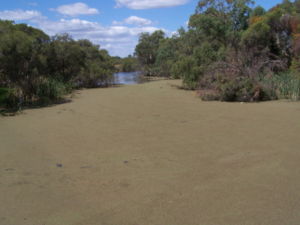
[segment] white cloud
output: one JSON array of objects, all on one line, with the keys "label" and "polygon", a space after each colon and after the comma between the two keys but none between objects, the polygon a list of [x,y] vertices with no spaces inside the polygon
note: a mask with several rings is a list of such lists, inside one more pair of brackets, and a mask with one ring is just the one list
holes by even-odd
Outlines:
[{"label": "white cloud", "polygon": [[62,19],[55,21],[49,19],[37,11],[31,11],[16,10],[12,11],[0,11],[0,19],[9,20],[23,20],[28,22],[32,26],[39,28],[49,35],[53,35],[63,33],[68,33],[75,39],[88,39],[94,43],[109,51],[111,55],[126,56],[133,53],[135,47],[138,41],[139,34],[145,32],[151,33],[159,29],[159,28],[152,26],[152,22],[149,20],[137,17],[130,17],[124,20],[122,24],[118,23],[111,26],[104,26],[99,23],[76,18],[66,19]]},{"label": "white cloud", "polygon": [[140,26],[130,27],[123,25],[103,26],[96,22],[92,22],[84,20],[76,19],[62,19],[58,21],[44,20],[36,22],[37,27],[41,29],[50,35],[53,35],[61,33],[69,33],[73,38],[78,39],[87,39],[91,40],[94,44],[100,44],[101,48],[105,48],[109,51],[111,55],[127,56],[128,54],[132,54],[137,43],[139,34],[143,32],[147,32],[151,33],[159,29],[159,28],[151,26]]},{"label": "white cloud", "polygon": [[113,22],[114,25],[126,24],[130,25],[145,26],[151,25],[153,22],[151,20],[135,16],[131,16],[129,17],[124,20],[120,22],[116,21]]},{"label": "white cloud", "polygon": [[49,34],[52,35],[59,33],[69,33],[76,38],[91,38],[100,37],[105,38],[110,37],[117,38],[116,41],[122,40],[122,38],[132,36],[136,36],[143,32],[153,32],[159,29],[151,26],[139,27],[129,27],[120,25],[116,26],[117,25],[111,26],[103,26],[96,22],[92,22],[84,20],[76,19],[72,19],[68,20],[62,19],[58,21],[44,20],[38,21],[38,26],[43,30]]},{"label": "white cloud", "polygon": [[58,33],[69,33],[84,32],[88,32],[94,29],[98,26],[97,23],[91,22],[85,20],[75,19],[68,20],[64,19],[57,21],[46,20],[42,20],[37,22],[38,26],[47,33],[51,35],[54,35]]},{"label": "white cloud", "polygon": [[138,10],[143,9],[160,8],[177,6],[186,4],[189,0],[116,0],[117,5],[115,6],[118,7],[126,7],[132,9]]},{"label": "white cloud", "polygon": [[129,17],[124,20],[125,24],[135,25],[139,25],[139,26],[143,25],[144,26],[153,24],[152,23],[152,21],[148,19],[143,18],[135,16],[131,16]]},{"label": "white cloud", "polygon": [[100,12],[95,8],[91,8],[87,5],[85,3],[80,2],[76,3],[67,5],[62,5],[55,9],[51,9],[58,12],[61,14],[68,16],[72,16],[85,15],[90,15],[97,14]]},{"label": "white cloud", "polygon": [[40,12],[32,10],[25,10],[27,11],[21,10],[7,10],[3,11],[0,11],[0,19],[5,20],[13,20],[17,21],[22,20],[31,20],[35,19],[42,18],[42,16]]}]

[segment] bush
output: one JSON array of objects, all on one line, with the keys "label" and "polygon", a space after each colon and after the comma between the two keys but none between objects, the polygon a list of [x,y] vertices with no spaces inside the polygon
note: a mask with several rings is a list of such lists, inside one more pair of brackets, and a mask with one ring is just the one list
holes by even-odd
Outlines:
[{"label": "bush", "polygon": [[4,88],[0,88],[0,106],[5,108],[12,109],[17,108],[15,109],[20,108],[21,104],[20,98],[19,98],[16,90],[14,89]]},{"label": "bush", "polygon": [[263,101],[281,99],[288,99],[294,101],[300,100],[300,77],[292,73],[284,73],[282,74],[272,74],[268,76],[264,76],[257,78],[249,78],[240,76],[238,77],[230,77],[226,78],[226,76],[212,77],[205,77],[201,80],[200,85],[200,89],[198,92],[199,97],[203,100],[210,101],[210,100],[233,101],[251,102],[252,101]]},{"label": "bush", "polygon": [[264,101],[277,99],[276,93],[273,85],[267,84],[255,79],[250,78],[243,76],[226,76],[222,76],[212,77],[204,77],[200,83],[200,88],[201,88],[198,92],[201,99],[206,101],[217,100],[231,102],[239,101],[237,102],[243,102]]},{"label": "bush", "polygon": [[237,77],[237,78],[230,80],[225,81],[225,82],[220,85],[219,86],[220,96],[220,100],[223,101],[237,101],[242,102],[259,101],[264,100],[265,96],[263,88],[254,80],[244,77]]},{"label": "bush", "polygon": [[43,81],[38,85],[37,89],[37,93],[38,101],[42,104],[49,104],[61,100],[63,96],[69,92],[70,87],[69,87],[63,83],[53,79],[48,79]]},{"label": "bush", "polygon": [[182,57],[177,63],[173,65],[172,70],[173,78],[181,77],[183,80],[183,86],[185,89],[189,89],[193,90],[197,88],[198,84],[198,81],[201,74],[201,72],[198,67],[195,59],[191,57]]},{"label": "bush", "polygon": [[113,82],[113,72],[108,69],[106,69],[95,62],[89,64],[87,69],[81,71],[81,72],[77,78],[76,85],[75,87],[80,88],[91,88],[102,87],[106,87],[112,84]]},{"label": "bush", "polygon": [[5,103],[8,97],[9,91],[9,89],[7,88],[0,88],[0,106],[1,106],[5,105]]}]

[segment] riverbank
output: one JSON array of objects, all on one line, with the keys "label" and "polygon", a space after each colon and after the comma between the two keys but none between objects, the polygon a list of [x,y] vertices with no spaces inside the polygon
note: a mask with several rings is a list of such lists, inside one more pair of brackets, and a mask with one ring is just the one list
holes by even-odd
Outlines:
[{"label": "riverbank", "polygon": [[0,225],[31,225],[35,224],[56,225],[84,225],[88,224],[111,225],[155,225],[168,224],[243,225],[262,224],[267,225],[298,224],[300,220],[300,169],[299,165],[300,127],[299,116],[300,104],[281,101],[248,104],[211,102],[203,102],[196,97],[194,92],[179,90],[173,86],[180,85],[179,81],[162,80],[138,85],[131,85],[114,88],[85,90],[76,93],[72,102],[47,108],[25,110],[22,114],[15,117],[0,117]]}]

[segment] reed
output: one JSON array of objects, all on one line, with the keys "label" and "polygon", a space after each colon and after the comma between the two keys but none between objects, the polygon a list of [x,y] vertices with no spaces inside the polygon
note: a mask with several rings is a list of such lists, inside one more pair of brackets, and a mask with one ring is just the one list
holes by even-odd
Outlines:
[{"label": "reed", "polygon": [[296,101],[300,100],[300,77],[295,75],[292,73],[283,73],[285,74],[280,74],[273,77],[274,81],[277,88],[278,98],[283,99],[289,99],[295,101]]}]

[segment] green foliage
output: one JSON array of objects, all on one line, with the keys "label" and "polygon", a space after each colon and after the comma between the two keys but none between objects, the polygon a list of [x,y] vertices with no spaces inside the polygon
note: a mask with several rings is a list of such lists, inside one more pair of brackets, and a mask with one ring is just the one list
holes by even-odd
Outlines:
[{"label": "green foliage", "polygon": [[2,94],[2,106],[4,101],[9,103],[5,105],[20,107],[23,105],[30,105],[39,102],[46,103],[59,100],[67,92],[73,88],[106,86],[112,83],[112,75],[115,70],[113,62],[107,51],[99,49],[100,47],[87,40],[74,41],[68,34],[57,35],[51,38],[42,31],[24,24],[14,24],[13,22],[0,20],[0,85],[8,90],[14,90],[9,92],[9,96]]},{"label": "green foliage", "polygon": [[[228,101],[248,101],[267,100],[279,98],[298,99],[298,80],[286,74],[289,70],[296,74],[300,74],[300,4],[298,0],[294,2],[287,0],[268,11],[259,6],[254,7],[254,1],[248,0],[232,0],[228,1],[218,0],[199,0],[195,13],[190,17],[188,29],[180,28],[176,35],[166,38],[161,33],[147,34],[142,34],[136,49],[136,54],[146,74],[183,79],[183,87],[189,89],[198,88],[199,95],[204,99]],[[265,82],[267,77],[272,77],[272,82]]]},{"label": "green foliage", "polygon": [[232,102],[238,101],[239,102],[249,102],[260,101],[273,100],[278,98],[275,91],[274,86],[260,81],[255,79],[243,76],[231,77],[226,77],[219,75],[211,85],[208,90],[204,89],[199,91],[199,95],[201,99],[207,101],[216,100]]},{"label": "green foliage", "polygon": [[232,79],[228,80],[220,85],[219,87],[220,93],[220,100],[223,101],[231,101],[231,102],[235,101],[244,102],[255,101],[268,100],[268,95],[267,97],[262,87],[258,86],[260,85],[255,83],[257,82],[248,78],[242,77],[237,77],[236,79]]},{"label": "green foliage", "polygon": [[173,73],[175,77],[179,77],[183,79],[184,87],[187,89],[195,89],[197,86],[199,77],[201,74],[199,68],[197,67],[197,63],[195,59],[192,57],[181,57],[172,68],[172,73]]},{"label": "green foliage", "polygon": [[164,39],[164,35],[165,35],[163,31],[159,30],[160,31],[156,31],[152,34],[147,33],[143,33],[140,35],[139,42],[135,49],[135,54],[144,70],[145,74],[150,76],[155,75],[153,72],[153,68],[156,61],[157,53],[159,48],[160,42],[160,41]]},{"label": "green foliage", "polygon": [[270,35],[271,28],[265,21],[261,21],[256,23],[243,33],[242,40],[243,44],[249,48],[254,46],[257,48],[262,49],[269,45]]},{"label": "green foliage", "polygon": [[295,101],[296,101],[300,100],[300,77],[290,72],[284,72],[286,73],[277,74],[271,77],[264,79],[262,82],[267,85],[272,86],[274,91],[275,91],[278,98],[281,99],[289,99]]},{"label": "green foliage", "polygon": [[43,81],[37,86],[37,91],[36,95],[39,99],[39,102],[43,104],[48,104],[52,102],[56,102],[60,100],[64,95],[68,93],[68,90],[67,85],[59,81],[52,79],[48,79]]},{"label": "green foliage", "polygon": [[0,86],[15,91],[12,96],[16,96],[16,104],[21,104],[46,98],[53,101],[61,97],[66,91],[65,86],[74,88],[106,86],[113,82],[112,73],[117,70],[124,72],[142,70],[145,75],[170,77],[183,80],[183,87],[187,89],[199,89],[200,96],[204,99],[230,101],[254,101],[280,98],[299,99],[299,77],[294,74],[300,74],[300,4],[298,0],[294,2],[287,0],[268,11],[258,6],[253,8],[254,2],[250,0],[200,0],[193,15],[191,15],[187,29],[181,28],[171,37],[165,37],[164,31],[158,31],[151,33],[142,33],[135,49],[134,57],[130,56],[122,59],[118,57],[110,57],[106,51],[86,40],[75,41],[68,34],[58,35],[51,38],[39,30],[23,24],[16,25],[12,22],[0,20]]},{"label": "green foliage", "polygon": [[139,70],[138,60],[137,58],[130,55],[129,56],[124,58],[120,58],[119,60],[115,62],[115,65],[117,65],[118,71],[121,72],[134,72]]},{"label": "green foliage", "polygon": [[99,63],[91,61],[92,62],[89,62],[86,68],[82,70],[76,78],[76,84],[78,88],[84,87],[86,88],[90,88],[103,87],[111,85],[113,82],[113,75],[111,70],[101,66]]},{"label": "green foliage", "polygon": [[252,16],[250,17],[258,17],[262,16],[266,14],[266,10],[262,7],[260,6],[256,6],[258,7],[255,7],[252,11],[250,15]]},{"label": "green foliage", "polygon": [[34,91],[34,80],[38,79],[43,68],[43,58],[41,54],[42,43],[34,37],[30,36],[22,31],[18,30],[13,30],[10,32],[4,33],[0,35],[0,70],[4,77],[3,79],[15,87],[21,88],[25,99],[31,99]]},{"label": "green foliage", "polygon": [[6,103],[9,96],[10,89],[6,88],[0,88],[0,106],[4,106]]},{"label": "green foliage", "polygon": [[166,77],[174,76],[174,74],[172,74],[172,67],[174,64],[177,57],[176,52],[176,48],[178,48],[176,41],[172,38],[167,38],[163,40],[161,40],[159,48],[157,52],[157,54],[156,61],[154,66],[157,70],[155,74],[159,76]]},{"label": "green foliage", "polygon": [[78,42],[82,51],[84,59],[84,63],[80,70],[74,78],[75,80],[75,85],[78,87],[93,88],[98,87],[102,87],[107,86],[113,83],[113,73],[115,70],[113,62],[111,58],[106,50],[99,50],[99,46],[93,45],[90,41],[86,40],[79,40]]},{"label": "green foliage", "polygon": [[17,91],[14,89],[4,88],[0,88],[0,107],[10,108],[8,109],[16,108],[20,107],[20,99],[18,98]]},{"label": "green foliage", "polygon": [[204,39],[209,42],[216,42],[219,44],[226,44],[226,39],[228,27],[228,25],[224,23],[224,18],[218,17],[215,16],[213,12],[208,14],[195,14],[191,16],[189,24],[190,28],[194,29],[196,33],[199,37]]},{"label": "green foliage", "polygon": [[[83,49],[85,46],[80,44],[81,42],[78,43],[72,39],[69,35],[66,34],[62,35],[58,35],[53,37],[51,42],[47,50],[47,55],[50,57],[47,57],[47,64],[49,69],[49,73],[53,75],[57,80],[64,82],[71,82],[75,74],[79,74],[81,68],[85,66],[86,59],[86,55]],[[86,46],[86,49],[89,49],[90,46]]]}]

